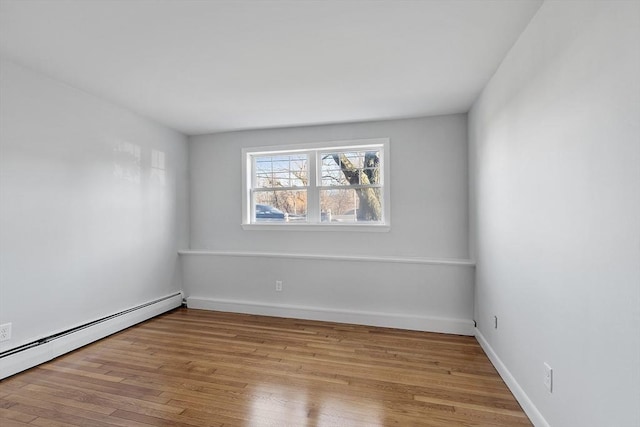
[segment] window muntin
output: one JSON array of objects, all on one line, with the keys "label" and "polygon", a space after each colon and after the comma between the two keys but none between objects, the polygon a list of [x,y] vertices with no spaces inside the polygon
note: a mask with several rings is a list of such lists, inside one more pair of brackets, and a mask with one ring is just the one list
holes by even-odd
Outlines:
[{"label": "window muntin", "polygon": [[[388,165],[384,162],[388,151],[388,139],[362,140],[298,146],[267,147],[243,150],[246,182],[243,200],[243,225],[284,226],[290,228],[305,226],[322,226],[326,229],[348,226],[377,226],[389,226],[388,183],[383,180],[388,173]],[[283,213],[264,213],[277,210]]]}]

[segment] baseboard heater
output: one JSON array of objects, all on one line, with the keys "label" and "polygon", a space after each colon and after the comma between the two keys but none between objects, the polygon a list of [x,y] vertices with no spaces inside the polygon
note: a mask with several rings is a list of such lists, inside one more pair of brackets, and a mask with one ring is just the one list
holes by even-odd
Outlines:
[{"label": "baseboard heater", "polygon": [[183,302],[183,292],[178,292],[134,307],[42,338],[0,353],[0,379],[4,378],[50,360],[56,357],[117,332],[177,307],[181,306]]}]

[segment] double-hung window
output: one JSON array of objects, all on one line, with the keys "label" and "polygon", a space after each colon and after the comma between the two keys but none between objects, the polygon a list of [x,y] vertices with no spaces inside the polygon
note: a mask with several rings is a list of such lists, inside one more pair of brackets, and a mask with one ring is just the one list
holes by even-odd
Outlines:
[{"label": "double-hung window", "polygon": [[243,149],[243,201],[242,224],[247,229],[311,229],[324,230],[352,228],[359,230],[386,231],[389,227],[389,139],[370,139],[286,146],[249,148]]}]

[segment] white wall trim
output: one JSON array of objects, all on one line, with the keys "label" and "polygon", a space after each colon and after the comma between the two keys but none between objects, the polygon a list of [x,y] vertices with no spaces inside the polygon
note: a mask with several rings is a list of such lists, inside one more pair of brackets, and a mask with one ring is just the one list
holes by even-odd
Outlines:
[{"label": "white wall trim", "polygon": [[2,379],[43,363],[81,347],[165,312],[178,307],[182,304],[183,295],[181,291],[179,295],[168,295],[159,299],[154,303],[150,300],[149,305],[141,304],[141,308],[126,313],[99,323],[56,338],[44,343],[4,357],[0,359],[0,379]]},{"label": "white wall trim", "polygon": [[426,316],[360,311],[351,311],[314,307],[277,304],[268,304],[250,301],[227,300],[197,297],[187,297],[187,304],[188,308],[261,315],[292,318],[385,327],[473,336],[475,330],[473,320],[463,319],[442,318]]},{"label": "white wall trim", "polygon": [[302,254],[286,253],[264,252],[253,252],[245,251],[241,252],[229,251],[189,250],[179,250],[178,255],[211,256],[248,257],[285,258],[294,259],[324,260],[339,261],[385,262],[392,263],[418,264],[441,265],[447,265],[475,267],[475,261],[468,259],[444,259],[430,258],[396,257],[366,256],[354,256],[319,254]]},{"label": "white wall trim", "polygon": [[479,330],[476,327],[475,332],[476,338],[492,363],[529,418],[536,427],[549,427],[549,424],[519,384]]}]

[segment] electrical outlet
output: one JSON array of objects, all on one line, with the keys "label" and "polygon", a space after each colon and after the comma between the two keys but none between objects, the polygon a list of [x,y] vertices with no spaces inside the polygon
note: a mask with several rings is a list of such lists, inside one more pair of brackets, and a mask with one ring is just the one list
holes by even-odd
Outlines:
[{"label": "electrical outlet", "polygon": [[11,335],[12,323],[8,323],[0,325],[0,341],[5,341],[11,339]]},{"label": "electrical outlet", "polygon": [[275,284],[275,290],[279,292],[282,291],[283,282],[278,280]]},{"label": "electrical outlet", "polygon": [[498,317],[494,315],[493,317],[494,325],[494,329],[498,329]]},{"label": "electrical outlet", "polygon": [[543,381],[545,386],[548,390],[551,394],[552,393],[553,387],[553,370],[545,361],[544,366],[544,374]]}]

